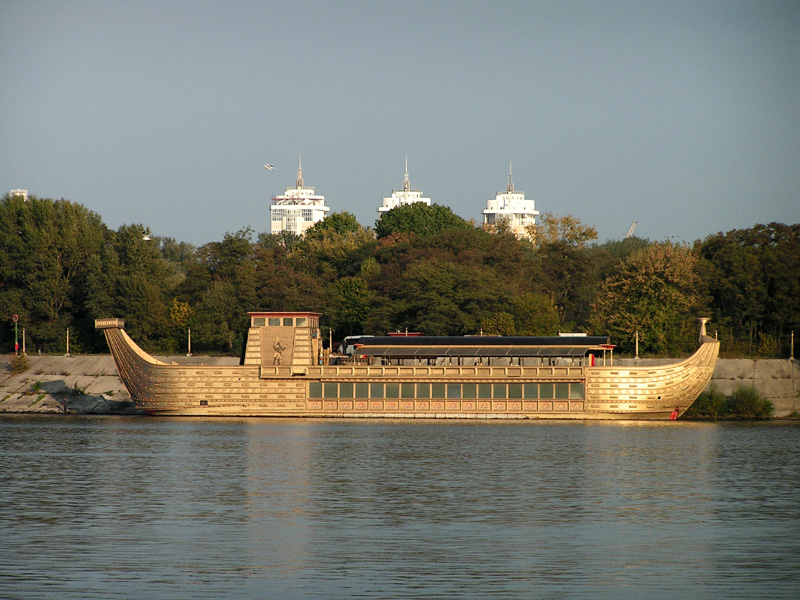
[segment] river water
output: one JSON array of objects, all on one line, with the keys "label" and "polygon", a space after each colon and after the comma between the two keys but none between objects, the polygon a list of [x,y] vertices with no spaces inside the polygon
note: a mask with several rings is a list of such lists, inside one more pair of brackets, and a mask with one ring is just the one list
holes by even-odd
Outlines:
[{"label": "river water", "polygon": [[800,426],[782,424],[483,422],[162,419],[135,417],[0,417],[0,597],[5,599],[434,598],[800,598]]}]

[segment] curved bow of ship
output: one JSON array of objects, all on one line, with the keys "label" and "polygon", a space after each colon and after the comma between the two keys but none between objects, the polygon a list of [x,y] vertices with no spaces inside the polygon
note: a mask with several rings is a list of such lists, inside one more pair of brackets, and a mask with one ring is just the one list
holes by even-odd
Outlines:
[{"label": "curved bow of ship", "polygon": [[694,354],[680,362],[654,366],[632,366],[586,367],[586,410],[607,413],[610,418],[660,418],[676,409],[680,415],[687,410],[711,380],[719,351],[719,341],[701,333],[700,346]]},{"label": "curved bow of ship", "polygon": [[96,329],[102,329],[119,374],[121,380],[135,402],[147,395],[146,393],[151,383],[151,367],[160,366],[168,364],[154,358],[138,346],[127,333],[124,329],[124,321],[120,319],[96,319],[95,324]]}]

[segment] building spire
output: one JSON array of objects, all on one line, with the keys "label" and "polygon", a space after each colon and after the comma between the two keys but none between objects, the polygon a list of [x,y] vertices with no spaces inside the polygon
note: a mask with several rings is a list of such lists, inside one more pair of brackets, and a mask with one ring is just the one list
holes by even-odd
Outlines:
[{"label": "building spire", "polygon": [[512,176],[512,162],[510,158],[509,163],[509,174],[507,188],[507,193],[513,193],[514,191],[513,181]]},{"label": "building spire", "polygon": [[296,188],[300,189],[304,187],[303,183],[302,172],[302,156],[300,151],[299,158],[299,164],[297,173]]},{"label": "building spire", "polygon": [[406,154],[405,161],[405,175],[403,185],[403,191],[409,191],[410,189],[410,185],[408,171],[408,161],[407,156]]}]

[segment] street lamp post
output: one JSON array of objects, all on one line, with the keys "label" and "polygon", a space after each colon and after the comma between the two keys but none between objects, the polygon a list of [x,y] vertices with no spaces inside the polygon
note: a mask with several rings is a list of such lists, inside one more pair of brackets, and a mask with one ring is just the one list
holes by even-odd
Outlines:
[{"label": "street lamp post", "polygon": [[13,314],[12,319],[14,323],[15,331],[15,340],[14,349],[15,355],[18,355],[19,348],[18,339],[18,322],[19,318],[18,314]]}]

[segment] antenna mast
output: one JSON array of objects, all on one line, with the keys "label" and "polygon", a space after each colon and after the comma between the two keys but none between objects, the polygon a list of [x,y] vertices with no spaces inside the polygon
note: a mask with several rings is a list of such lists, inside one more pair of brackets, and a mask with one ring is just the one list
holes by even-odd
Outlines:
[{"label": "antenna mast", "polygon": [[304,187],[303,183],[302,172],[302,156],[300,151],[299,158],[299,164],[297,174],[296,187],[299,189]]}]

